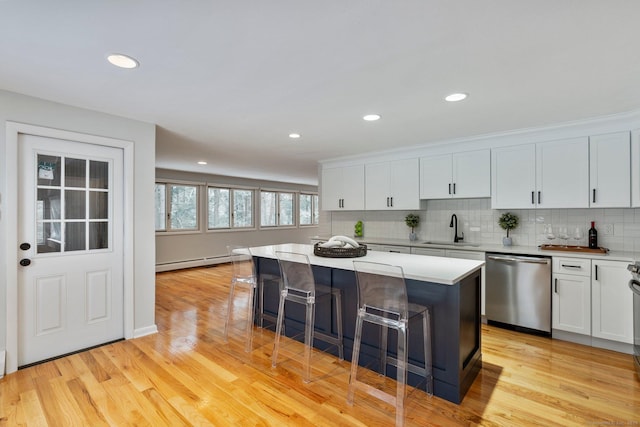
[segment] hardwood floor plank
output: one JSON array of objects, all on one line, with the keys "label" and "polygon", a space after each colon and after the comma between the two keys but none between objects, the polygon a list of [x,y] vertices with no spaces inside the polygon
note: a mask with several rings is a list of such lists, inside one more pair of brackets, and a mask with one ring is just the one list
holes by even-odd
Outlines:
[{"label": "hardwood floor plank", "polygon": [[[255,328],[253,351],[244,352],[244,310],[247,294],[238,292],[234,305],[234,323],[228,343],[223,340],[222,331],[226,314],[231,269],[228,264],[210,268],[201,268],[157,274],[156,293],[158,334],[115,343],[18,371],[0,380],[0,426],[44,425],[263,426],[389,426],[395,423],[395,408],[358,391],[353,407],[345,403],[350,364],[320,351],[314,351],[312,357],[312,383],[304,384],[301,378],[303,344],[286,338],[277,368],[270,368],[274,336],[271,330]],[[640,425],[640,382],[635,374],[632,358],[628,355],[506,330],[484,325],[482,329],[483,367],[460,406],[417,390],[406,399],[406,426],[530,426]],[[369,381],[394,389],[395,381],[362,369],[358,372]]]}]

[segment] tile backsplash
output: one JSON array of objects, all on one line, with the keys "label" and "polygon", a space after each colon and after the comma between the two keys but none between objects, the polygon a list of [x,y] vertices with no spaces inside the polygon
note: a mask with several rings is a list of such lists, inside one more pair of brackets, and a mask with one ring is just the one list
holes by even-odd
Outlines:
[{"label": "tile backsplash", "polygon": [[[458,234],[464,233],[464,241],[475,243],[500,244],[507,232],[499,227],[498,218],[506,211],[514,213],[519,217],[519,226],[509,232],[514,245],[535,246],[545,243],[564,244],[557,236],[559,227],[566,227],[569,235],[568,245],[586,245],[590,222],[595,221],[598,232],[598,244],[611,250],[640,252],[640,208],[603,209],[599,208],[581,209],[528,209],[492,210],[490,198],[478,199],[434,200],[426,201],[426,210],[416,211],[381,211],[323,212],[319,232],[323,235],[353,235],[354,224],[361,219],[364,224],[364,237],[376,238],[408,239],[410,229],[404,224],[404,218],[408,212],[420,213],[421,221],[416,231],[420,240],[453,241],[453,228],[449,227],[452,214],[456,214],[458,221]],[[550,240],[545,233],[546,224],[551,224],[556,238]],[[580,228],[581,239],[575,239],[576,227]]]}]

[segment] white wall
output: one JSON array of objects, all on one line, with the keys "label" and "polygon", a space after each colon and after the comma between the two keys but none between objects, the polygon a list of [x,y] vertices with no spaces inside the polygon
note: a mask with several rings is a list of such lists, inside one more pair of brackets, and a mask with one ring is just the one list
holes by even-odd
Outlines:
[{"label": "white wall", "polygon": [[[4,130],[8,121],[130,141],[134,142],[134,176],[126,179],[133,179],[134,223],[131,227],[134,237],[133,255],[135,260],[133,275],[134,309],[133,327],[135,336],[155,331],[155,299],[154,248],[155,244],[153,220],[154,216],[154,195],[155,125],[52,102],[6,91],[0,91],[0,121]],[[0,351],[6,347],[7,339],[7,322],[6,297],[8,269],[16,269],[15,265],[8,265],[7,256],[7,249],[19,243],[7,240],[7,229],[16,225],[7,223],[7,212],[17,206],[8,206],[5,201],[7,190],[17,191],[15,182],[7,182],[7,162],[16,162],[17,159],[6,158],[7,148],[6,131],[0,132],[0,212],[0,272]],[[16,356],[8,354],[8,359]]]},{"label": "white wall", "polygon": [[[296,243],[309,243],[311,237],[319,233],[319,228],[314,226],[307,226],[288,228],[243,230],[235,231],[206,231],[206,184],[214,184],[274,190],[317,192],[317,187],[305,185],[222,176],[161,169],[156,169],[156,179],[194,183],[202,185],[200,211],[201,230],[197,232],[182,233],[164,232],[156,233],[156,258],[157,270],[161,271],[200,264],[204,265],[216,262],[215,257],[226,257],[227,253],[226,245],[237,245],[256,246],[291,242]],[[257,205],[259,198],[258,193],[255,200]]]}]

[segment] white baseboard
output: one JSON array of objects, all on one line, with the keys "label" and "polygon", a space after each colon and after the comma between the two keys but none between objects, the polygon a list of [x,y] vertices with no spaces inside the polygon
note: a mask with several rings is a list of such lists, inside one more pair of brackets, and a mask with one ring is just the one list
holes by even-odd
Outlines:
[{"label": "white baseboard", "polygon": [[156,264],[155,270],[158,272],[170,271],[174,270],[212,265],[230,262],[229,256],[220,256],[222,257],[217,257],[180,261],[172,262],[160,264]]},{"label": "white baseboard", "polygon": [[135,329],[133,333],[133,338],[137,338],[142,337],[148,335],[154,334],[158,332],[157,327],[155,324],[153,325],[142,328]]},{"label": "white baseboard", "polygon": [[0,378],[3,378],[5,373],[5,363],[6,351],[4,350],[2,351],[0,351]]}]

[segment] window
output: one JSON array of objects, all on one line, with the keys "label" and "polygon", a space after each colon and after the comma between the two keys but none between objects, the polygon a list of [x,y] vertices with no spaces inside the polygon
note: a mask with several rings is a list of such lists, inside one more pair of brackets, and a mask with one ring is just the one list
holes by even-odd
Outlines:
[{"label": "window", "polygon": [[156,231],[175,231],[198,230],[198,187],[194,185],[168,184],[157,183],[155,189],[155,215]]},{"label": "window", "polygon": [[208,229],[215,229],[244,228],[254,228],[253,213],[253,199],[254,191],[249,189],[235,189],[215,187],[208,187]]},{"label": "window", "polygon": [[290,192],[261,191],[261,227],[291,226],[295,226],[295,210],[294,193]]},{"label": "window", "polygon": [[301,226],[308,225],[318,225],[319,221],[318,195],[314,194],[305,194],[301,193],[299,196],[299,223]]}]

